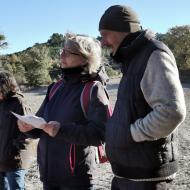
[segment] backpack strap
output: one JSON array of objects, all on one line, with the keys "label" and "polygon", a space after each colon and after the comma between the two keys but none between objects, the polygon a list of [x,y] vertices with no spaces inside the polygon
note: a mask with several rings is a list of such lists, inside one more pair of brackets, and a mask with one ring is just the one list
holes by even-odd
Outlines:
[{"label": "backpack strap", "polygon": [[[86,83],[81,94],[80,100],[82,109],[85,117],[87,118],[87,115],[88,107],[90,103],[92,93],[94,86],[100,81],[90,81]],[[104,163],[108,161],[108,160],[105,153],[105,149],[103,144],[102,144],[96,147],[96,159],[97,163]],[[112,108],[109,104],[108,107],[107,114],[108,118],[111,117],[112,113]],[[107,96],[108,96],[106,89],[105,91]]]},{"label": "backpack strap", "polygon": [[61,79],[59,80],[53,84],[51,88],[48,96],[49,96],[49,101],[50,101],[57,91],[61,85],[63,80],[64,79]]},{"label": "backpack strap", "polygon": [[85,117],[87,118],[87,112],[88,108],[91,98],[92,93],[94,86],[100,81],[90,81],[86,83],[81,94],[80,100],[82,109],[83,112]]},{"label": "backpack strap", "polygon": [[[87,114],[88,108],[90,102],[93,89],[96,84],[100,82],[101,81],[90,81],[86,83],[81,94],[80,100],[82,109],[85,117],[87,118]],[[113,112],[113,110],[110,104],[108,106],[107,114],[108,118],[111,117],[111,116]],[[105,88],[105,92],[109,100],[109,98],[108,94]]]}]

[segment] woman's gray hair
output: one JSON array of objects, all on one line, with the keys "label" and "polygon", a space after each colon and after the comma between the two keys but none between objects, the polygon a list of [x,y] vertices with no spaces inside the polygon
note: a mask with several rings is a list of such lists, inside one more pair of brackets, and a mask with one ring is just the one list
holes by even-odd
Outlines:
[{"label": "woman's gray hair", "polygon": [[10,94],[15,93],[20,90],[19,89],[19,88],[16,81],[14,77],[10,72],[6,71],[0,71],[0,91],[3,95],[5,98],[9,96]]},{"label": "woman's gray hair", "polygon": [[87,72],[89,74],[96,73],[100,67],[103,61],[102,56],[102,51],[100,43],[98,40],[92,37],[85,35],[76,34],[70,33],[66,33],[65,36],[65,48],[67,48],[73,52],[79,54],[80,54],[85,58],[87,62],[87,66],[85,72]]}]

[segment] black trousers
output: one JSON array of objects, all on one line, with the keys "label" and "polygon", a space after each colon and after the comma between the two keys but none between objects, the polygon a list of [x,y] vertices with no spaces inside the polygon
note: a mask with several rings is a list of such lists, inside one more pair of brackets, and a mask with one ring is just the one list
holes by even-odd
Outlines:
[{"label": "black trousers", "polygon": [[170,183],[169,182],[169,181],[147,182],[140,182],[129,180],[127,179],[114,177],[112,181],[111,190],[169,190]]},{"label": "black trousers", "polygon": [[43,184],[43,190],[94,190],[96,189],[91,186],[84,186],[72,187],[66,186],[62,185],[64,186],[54,185],[49,185]]}]

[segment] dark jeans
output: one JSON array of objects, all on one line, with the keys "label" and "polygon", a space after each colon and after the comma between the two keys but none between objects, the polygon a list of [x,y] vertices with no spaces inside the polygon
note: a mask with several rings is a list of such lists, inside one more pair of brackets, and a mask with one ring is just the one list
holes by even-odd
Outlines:
[{"label": "dark jeans", "polygon": [[18,169],[20,170],[17,170],[9,172],[0,172],[0,190],[24,190],[25,188],[24,177],[25,179],[26,170]]},{"label": "dark jeans", "polygon": [[51,185],[47,185],[43,184],[43,190],[95,190],[95,188],[91,186],[87,186],[73,187],[66,186],[62,185],[64,186]]},{"label": "dark jeans", "polygon": [[138,182],[126,179],[114,177],[112,181],[112,183],[111,190],[169,190],[169,184],[170,186],[169,182],[164,181],[160,182]]}]

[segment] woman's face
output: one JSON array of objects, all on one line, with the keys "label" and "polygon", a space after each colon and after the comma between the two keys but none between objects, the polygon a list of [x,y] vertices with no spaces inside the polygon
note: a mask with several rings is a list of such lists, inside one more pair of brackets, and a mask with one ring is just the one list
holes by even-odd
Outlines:
[{"label": "woman's face", "polygon": [[61,68],[73,68],[84,65],[86,64],[86,60],[82,55],[74,53],[71,51],[65,48],[63,48],[60,54],[61,64]]}]

